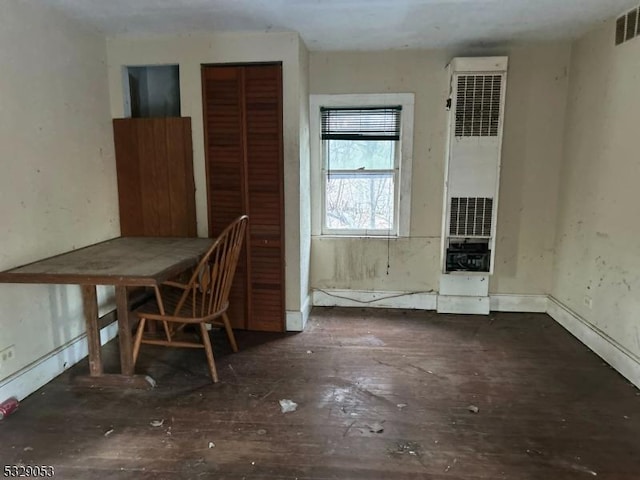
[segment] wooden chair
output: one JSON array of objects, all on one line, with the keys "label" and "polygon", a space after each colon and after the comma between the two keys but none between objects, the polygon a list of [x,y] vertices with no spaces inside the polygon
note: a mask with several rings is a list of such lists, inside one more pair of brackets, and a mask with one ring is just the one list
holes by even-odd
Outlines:
[{"label": "wooden chair", "polygon": [[[149,302],[135,311],[140,320],[135,336],[133,352],[134,364],[137,360],[141,343],[177,347],[204,348],[213,382],[218,382],[218,377],[206,324],[225,328],[229,341],[234,352],[238,350],[237,345],[227,312],[229,295],[249,217],[243,215],[230,224],[220,235],[201,260],[186,284],[170,281],[163,284],[162,288],[155,287],[155,301]],[[176,340],[176,336],[189,324],[199,325],[201,343],[193,341]],[[150,320],[161,322],[164,328],[164,338],[153,338],[145,337],[145,323]]]}]

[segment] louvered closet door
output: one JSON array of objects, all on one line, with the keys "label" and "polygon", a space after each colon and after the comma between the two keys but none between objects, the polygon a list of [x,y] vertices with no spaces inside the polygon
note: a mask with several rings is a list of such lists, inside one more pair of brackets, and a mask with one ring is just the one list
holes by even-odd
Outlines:
[{"label": "louvered closet door", "polygon": [[281,65],[245,66],[246,145],[247,149],[247,186],[250,224],[249,228],[250,261],[251,269],[250,280],[252,315],[248,323],[251,330],[284,331],[284,282],[283,215],[282,106]]},{"label": "louvered closet door", "polygon": [[[209,236],[214,238],[220,234],[225,227],[240,215],[247,213],[245,197],[244,136],[243,89],[242,70],[234,68],[225,68],[205,67],[203,71],[203,88],[205,140],[207,168]],[[230,296],[229,316],[234,328],[247,328],[246,319],[249,315],[247,283],[247,252],[245,243],[238,264]]]},{"label": "louvered closet door", "polygon": [[284,271],[282,155],[282,86],[280,65],[245,65],[241,66],[207,66],[203,68],[203,90],[204,98],[210,234],[215,237],[233,218],[242,213],[249,214],[249,226],[243,254],[235,279],[231,298],[230,313],[234,327],[245,328],[252,330],[284,331]]}]

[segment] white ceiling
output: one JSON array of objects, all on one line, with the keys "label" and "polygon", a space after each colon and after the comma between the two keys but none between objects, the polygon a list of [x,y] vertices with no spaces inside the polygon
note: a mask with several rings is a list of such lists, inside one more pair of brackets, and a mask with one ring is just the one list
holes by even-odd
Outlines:
[{"label": "white ceiling", "polygon": [[640,0],[38,0],[90,25],[108,35],[126,34],[137,35],[198,32],[261,31],[299,31],[309,50],[371,50],[489,46],[575,38],[599,22],[616,16],[637,5]]}]

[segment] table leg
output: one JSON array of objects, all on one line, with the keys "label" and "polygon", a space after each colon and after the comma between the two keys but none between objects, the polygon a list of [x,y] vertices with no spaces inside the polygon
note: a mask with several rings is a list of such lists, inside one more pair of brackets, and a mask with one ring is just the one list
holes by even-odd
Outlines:
[{"label": "table leg", "polygon": [[132,344],[132,336],[129,321],[129,312],[127,287],[123,286],[115,286],[118,323],[118,328],[120,355],[121,371],[123,375],[132,376],[134,372]]},{"label": "table leg", "polygon": [[101,352],[100,331],[98,325],[98,310],[96,288],[94,285],[82,285],[81,288],[85,321],[86,327],[88,346],[90,376],[97,377],[103,375],[103,366],[101,356]]},{"label": "table leg", "polygon": [[133,375],[132,337],[129,325],[128,296],[126,286],[115,286],[121,365],[121,374],[104,374],[101,353],[100,331],[97,316],[98,312],[96,290],[95,286],[91,285],[81,285],[86,324],[89,352],[90,376],[79,376],[74,378],[74,383],[84,386],[91,387],[143,388],[147,389],[155,386],[155,382],[151,377],[144,375]]}]

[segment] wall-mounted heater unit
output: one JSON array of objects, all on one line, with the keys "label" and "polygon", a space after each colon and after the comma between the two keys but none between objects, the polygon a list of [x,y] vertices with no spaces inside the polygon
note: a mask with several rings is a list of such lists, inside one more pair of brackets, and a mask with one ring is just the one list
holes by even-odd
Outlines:
[{"label": "wall-mounted heater unit", "polygon": [[508,58],[504,57],[484,57],[480,58],[454,58],[449,65],[450,87],[451,96],[446,105],[449,111],[448,130],[448,143],[445,172],[442,244],[442,272],[437,307],[438,312],[449,313],[488,314],[490,309],[488,291],[489,275],[493,273],[495,248],[500,165]]}]

